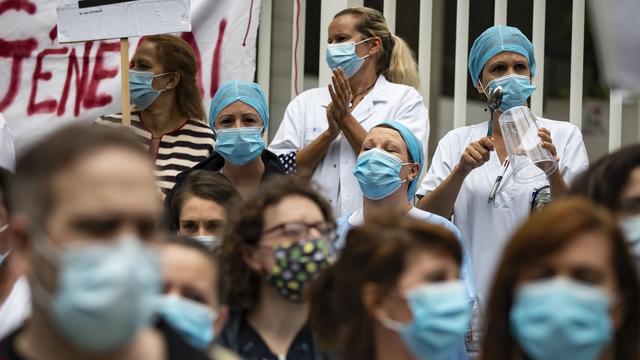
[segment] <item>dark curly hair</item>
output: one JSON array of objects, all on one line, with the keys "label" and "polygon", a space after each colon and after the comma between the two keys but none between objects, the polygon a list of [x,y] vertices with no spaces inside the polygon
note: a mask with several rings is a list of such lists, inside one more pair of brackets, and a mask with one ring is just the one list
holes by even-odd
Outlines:
[{"label": "dark curly hair", "polygon": [[243,254],[247,249],[256,247],[259,243],[262,236],[264,221],[264,212],[268,207],[276,205],[286,198],[292,196],[302,196],[314,202],[320,209],[326,221],[333,221],[333,216],[331,208],[327,200],[314,189],[308,181],[296,176],[276,176],[271,178],[263,185],[258,193],[242,202],[232,209],[225,231],[221,255],[223,273],[226,278],[224,282],[229,286],[225,292],[227,296],[227,303],[240,311],[251,311],[258,301],[262,282],[262,276],[250,269],[244,261]]}]

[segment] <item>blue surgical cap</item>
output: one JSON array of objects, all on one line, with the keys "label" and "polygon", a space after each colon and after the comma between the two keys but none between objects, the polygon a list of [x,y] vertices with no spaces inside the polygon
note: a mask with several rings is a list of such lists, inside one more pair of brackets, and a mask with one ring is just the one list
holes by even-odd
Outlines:
[{"label": "blue surgical cap", "polygon": [[531,76],[535,75],[536,64],[533,45],[529,39],[517,28],[501,25],[495,25],[484,31],[474,42],[469,54],[468,67],[472,80],[474,86],[476,86],[479,78],[486,63],[494,56],[501,52],[507,51],[517,53],[527,58],[529,65]]},{"label": "blue surgical cap", "polygon": [[232,80],[224,83],[220,86],[211,102],[208,123],[215,135],[215,120],[220,112],[225,108],[236,101],[241,101],[255,109],[260,116],[265,130],[268,129],[269,119],[268,105],[265,94],[259,85],[255,83],[238,80]]},{"label": "blue surgical cap", "polygon": [[[399,132],[399,133],[405,142],[409,153],[415,163],[419,164],[420,168],[419,171],[421,172],[423,167],[424,157],[423,146],[419,139],[415,136],[413,132],[404,125],[395,120],[389,120],[378,125],[375,127],[389,127]],[[420,172],[411,182],[408,188],[408,201],[412,203],[420,176]]]}]

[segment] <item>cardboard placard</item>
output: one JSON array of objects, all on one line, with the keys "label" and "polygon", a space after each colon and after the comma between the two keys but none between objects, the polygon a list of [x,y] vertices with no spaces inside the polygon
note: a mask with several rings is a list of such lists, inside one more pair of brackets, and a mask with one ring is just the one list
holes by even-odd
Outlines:
[{"label": "cardboard placard", "polygon": [[191,0],[58,0],[57,4],[58,28],[59,43],[123,38],[167,33],[186,32],[191,31]]}]

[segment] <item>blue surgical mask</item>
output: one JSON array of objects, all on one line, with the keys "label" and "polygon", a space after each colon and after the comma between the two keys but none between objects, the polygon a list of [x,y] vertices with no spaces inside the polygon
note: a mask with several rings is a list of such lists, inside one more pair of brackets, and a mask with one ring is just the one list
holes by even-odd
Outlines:
[{"label": "blue surgical mask", "polygon": [[36,244],[36,250],[44,259],[58,267],[56,289],[52,292],[46,289],[36,277],[32,287],[34,301],[45,311],[57,332],[75,346],[85,351],[96,354],[113,352],[130,343],[138,331],[149,325],[153,318],[153,310],[152,305],[160,291],[161,285],[159,261],[156,253],[142,245],[140,240],[132,236],[127,236],[113,242],[95,241],[87,242],[92,245],[74,246],[61,250],[53,246],[50,240],[40,239]]},{"label": "blue surgical mask", "polygon": [[356,45],[357,45],[370,40],[373,38],[369,38],[356,43],[352,41],[327,45],[325,57],[329,67],[333,70],[339,67],[344,71],[345,75],[349,78],[356,74],[363,64],[365,59],[371,55],[367,55],[361,58],[356,55]]},{"label": "blue surgical mask", "polygon": [[385,151],[374,148],[363,153],[358,156],[354,173],[359,183],[364,196],[373,200],[378,200],[386,197],[398,190],[405,181],[400,179],[400,171],[403,165],[412,164],[410,163],[403,163],[401,159]]},{"label": "blue surgical mask", "polygon": [[501,85],[503,93],[502,97],[502,101],[499,107],[500,112],[504,112],[513,107],[525,105],[526,101],[532,94],[536,90],[536,86],[532,85],[528,76],[511,74],[491,80],[487,85],[486,90],[491,91]]},{"label": "blue surgical mask", "polygon": [[635,261],[636,269],[640,275],[640,214],[632,217],[625,219],[621,221],[621,227],[625,234],[629,247],[631,254]]},{"label": "blue surgical mask", "polygon": [[217,137],[215,150],[219,154],[227,161],[238,166],[244,165],[254,160],[260,156],[265,148],[265,144],[261,134],[263,128],[251,127],[243,127],[239,128],[233,128],[216,130]]},{"label": "blue surgical mask", "polygon": [[165,295],[158,298],[156,302],[156,311],[160,315],[173,327],[180,333],[189,344],[202,351],[207,350],[214,340],[214,322],[217,317],[217,313],[205,305],[196,302],[176,295]]},{"label": "blue surgical mask", "polygon": [[525,284],[517,289],[513,306],[510,313],[510,321],[513,334],[528,357],[534,360],[596,360],[612,337],[612,324],[609,316],[610,298],[604,291],[596,287],[581,284],[561,277]]},{"label": "blue surgical mask", "polygon": [[382,319],[383,325],[399,333],[413,354],[419,359],[440,359],[445,356],[456,352],[458,348],[464,346],[464,337],[468,328],[471,317],[472,303],[468,296],[462,281],[453,281],[440,284],[426,284],[410,290],[406,296],[413,316],[411,323],[405,324],[389,319]]},{"label": "blue surgical mask", "polygon": [[142,110],[143,110],[150,106],[160,95],[163,90],[157,90],[153,88],[152,83],[154,78],[168,74],[169,73],[164,73],[155,75],[153,72],[147,71],[143,71],[129,70],[129,75],[130,97],[131,103],[135,105]]}]

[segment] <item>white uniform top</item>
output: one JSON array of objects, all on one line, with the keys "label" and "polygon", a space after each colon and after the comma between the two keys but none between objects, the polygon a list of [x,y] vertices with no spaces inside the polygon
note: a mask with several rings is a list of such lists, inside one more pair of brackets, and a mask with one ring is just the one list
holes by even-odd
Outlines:
[{"label": "white uniform top", "polygon": [[[453,222],[460,230],[463,238],[471,252],[471,257],[476,283],[476,291],[482,307],[488,300],[492,278],[503,248],[513,232],[530,214],[532,195],[536,190],[549,185],[548,179],[541,173],[540,177],[527,184],[518,184],[513,179],[513,167],[509,165],[493,202],[488,204],[489,193],[497,178],[504,171],[496,152],[492,151],[488,162],[482,166],[473,170],[464,181],[454,205]],[[435,189],[451,172],[458,163],[465,149],[471,143],[487,135],[487,121],[481,124],[454,129],[441,139],[433,157],[432,163],[417,193],[422,196]],[[564,179],[568,183],[577,175],[588,168],[588,158],[581,134],[577,127],[569,123],[538,118],[538,126],[549,130],[560,159],[559,168]]]},{"label": "white uniform top", "polygon": [[[450,221],[438,215],[412,207],[407,214],[411,218],[422,220],[428,223],[442,226],[453,233],[456,238],[460,243],[462,248],[463,258],[460,271],[460,276],[464,283],[470,299],[475,299],[475,293],[472,268],[469,251],[458,228]],[[346,238],[349,231],[353,228],[364,224],[364,215],[363,208],[361,208],[351,214],[336,219],[337,229],[337,238],[334,245],[337,250],[341,250],[346,244]]]},{"label": "white uniform top", "polygon": [[2,167],[13,172],[15,168],[15,149],[13,137],[4,117],[0,114],[0,167]]},{"label": "white uniform top", "polygon": [[[366,131],[387,120],[396,120],[409,128],[422,142],[424,150],[428,148],[429,125],[428,114],[421,95],[413,87],[389,82],[381,74],[372,89],[353,110],[352,114],[360,123]],[[322,194],[329,200],[337,218],[361,208],[363,199],[359,185],[353,173],[357,157],[345,136],[341,133],[333,142],[313,173],[313,180],[319,187]],[[299,150],[313,141],[328,128],[326,106],[332,101],[326,86],[305,91],[290,102],[277,132],[268,149],[278,155]]]},{"label": "white uniform top", "polygon": [[22,325],[25,320],[31,313],[31,296],[28,281],[24,275],[16,280],[8,296],[3,303],[0,303],[0,339],[3,338]]}]

